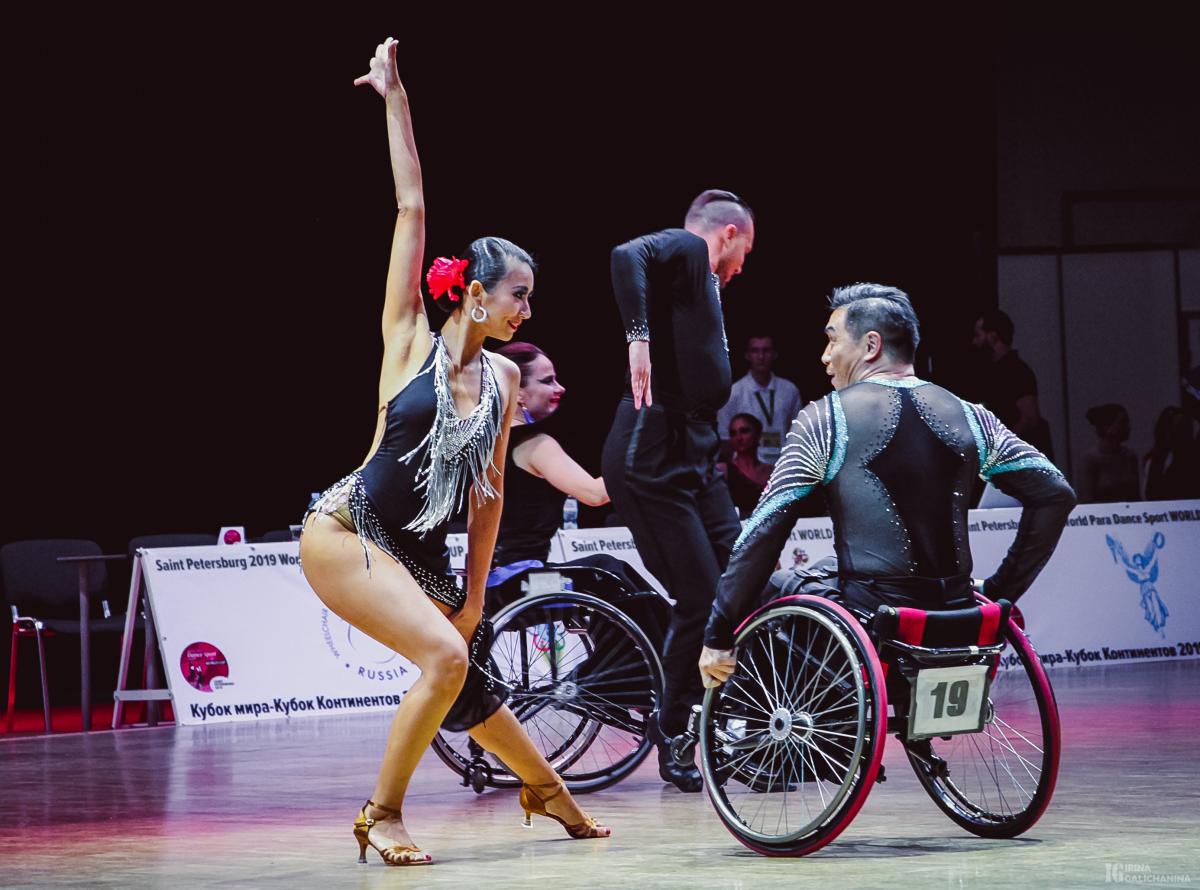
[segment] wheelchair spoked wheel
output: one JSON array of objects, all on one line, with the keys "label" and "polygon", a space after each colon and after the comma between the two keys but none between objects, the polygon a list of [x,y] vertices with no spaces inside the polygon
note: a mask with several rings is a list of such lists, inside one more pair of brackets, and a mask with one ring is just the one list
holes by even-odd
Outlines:
[{"label": "wheelchair spoked wheel", "polygon": [[1049,802],[1056,782],[1060,751],[1059,717],[1053,691],[1039,658],[1023,631],[1010,619],[1005,632],[1005,658],[1016,656],[1017,663],[998,670],[991,686],[987,719],[982,732],[905,743],[908,757],[924,789],[953,821],[975,835],[990,838],[1013,838],[1036,824]]},{"label": "wheelchair spoked wheel", "polygon": [[728,682],[706,692],[700,716],[699,737],[702,769],[708,793],[724,825],[742,844],[765,855],[800,856],[815,852],[838,836],[858,812],[875,782],[886,737],[886,694],[882,669],[871,642],[855,619],[839,606],[822,598],[800,595],[775,602],[748,620],[737,637],[737,669]]},{"label": "wheelchair spoked wheel", "polygon": [[[661,702],[663,679],[658,655],[639,626],[619,608],[587,594],[566,591],[518,599],[494,616],[495,638],[490,654],[504,683],[512,690],[507,704],[573,793],[597,790],[620,781],[640,764],[652,747],[647,725]],[[433,740],[438,756],[460,775],[467,775],[473,758],[467,734],[442,732]],[[483,754],[490,768],[487,784],[496,787],[517,787],[521,782],[497,757]]]},{"label": "wheelchair spoked wheel", "polygon": [[[520,693],[518,684],[505,673],[505,683],[514,690],[509,705],[548,761],[560,775],[576,761],[599,734],[601,725],[598,721],[587,719],[581,715],[561,714],[551,718],[552,726],[545,726],[546,718],[528,726],[525,718],[540,708],[540,703]],[[440,729],[431,746],[443,762],[462,777],[464,787],[470,786],[477,793],[482,793],[486,787],[501,788],[521,787],[522,782],[498,757],[483,750],[465,731],[453,732]],[[585,642],[587,657],[591,655],[590,646]],[[570,789],[574,792],[581,790],[569,782]]]}]

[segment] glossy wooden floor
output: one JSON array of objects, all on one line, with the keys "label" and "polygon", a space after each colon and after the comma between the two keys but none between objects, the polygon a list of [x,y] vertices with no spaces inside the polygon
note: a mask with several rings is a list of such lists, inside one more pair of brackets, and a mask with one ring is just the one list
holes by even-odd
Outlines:
[{"label": "glossy wooden floor", "polygon": [[0,740],[0,886],[244,887],[622,887],[753,888],[774,886],[967,888],[974,887],[1097,887],[1120,875],[1128,882],[1200,887],[1200,662],[1053,672],[1064,723],[1063,767],[1051,809],[1029,835],[1012,841],[984,841],[960,831],[926,799],[896,745],[888,749],[888,783],[876,787],[859,816],[840,839],[810,859],[766,859],[747,852],[725,832],[703,795],[684,795],[662,784],[649,764],[618,786],[583,799],[592,812],[615,829],[611,840],[571,841],[550,821],[536,818],[534,830],[523,829],[515,792],[489,792],[479,797],[457,786],[451,773],[430,754],[421,764],[405,810],[417,840],[439,860],[432,868],[387,869],[376,856],[367,867],[358,865],[350,823],[372,784],[387,725],[387,716],[312,719],[194,728],[165,728]]}]

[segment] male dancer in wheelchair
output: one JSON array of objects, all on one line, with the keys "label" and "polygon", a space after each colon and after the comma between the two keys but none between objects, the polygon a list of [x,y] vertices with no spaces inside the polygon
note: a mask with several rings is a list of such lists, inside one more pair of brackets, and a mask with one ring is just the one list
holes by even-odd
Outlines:
[{"label": "male dancer in wheelchair", "polygon": [[[823,361],[835,391],[805,407],[796,418],[770,482],[738,540],[719,585],[707,627],[699,667],[706,687],[723,684],[736,670],[735,629],[764,599],[789,593],[836,595],[850,611],[874,614],[880,605],[935,611],[971,608],[978,589],[989,599],[1015,602],[1029,587],[1052,554],[1076,499],[1061,472],[1039,451],[1013,435],[987,408],[962,401],[948,390],[915,377],[913,363],[920,326],[907,294],[895,288],[873,284],[856,284],[833,291]],[[1023,509],[1016,537],[997,571],[983,582],[974,582],[967,530],[968,509],[976,474],[1021,502]],[[771,574],[800,512],[799,501],[816,486],[824,486],[835,534],[836,563],[829,570],[792,576]]]}]

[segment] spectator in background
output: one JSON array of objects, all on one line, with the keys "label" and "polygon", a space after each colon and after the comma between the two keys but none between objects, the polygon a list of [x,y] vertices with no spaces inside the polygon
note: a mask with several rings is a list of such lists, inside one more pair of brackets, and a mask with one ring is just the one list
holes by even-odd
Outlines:
[{"label": "spectator in background", "polygon": [[[759,461],[772,466],[779,457],[784,438],[791,427],[791,423],[803,406],[799,390],[791,381],[775,376],[772,370],[778,357],[773,337],[769,335],[757,335],[749,337],[744,355],[749,368],[748,373],[733,384],[729,400],[718,414],[718,429],[727,434],[735,414],[745,413],[755,417],[761,422],[762,432],[758,453]],[[727,439],[723,444],[727,449],[730,443]]]},{"label": "spectator in background", "polygon": [[1138,460],[1136,454],[1124,444],[1130,436],[1130,421],[1126,409],[1120,404],[1105,404],[1089,408],[1086,418],[1096,431],[1097,441],[1082,454],[1076,489],[1081,503],[1130,502],[1140,498]]},{"label": "spectator in background", "polygon": [[981,382],[981,400],[1014,434],[1035,447],[1052,461],[1053,455],[1049,426],[1040,413],[1036,376],[1028,364],[1023,361],[1012,347],[1015,329],[1011,318],[1001,310],[989,310],[975,322],[973,346],[989,356],[990,363]]},{"label": "spectator in background", "polygon": [[1175,406],[1164,408],[1155,425],[1153,446],[1144,458],[1145,484],[1145,496],[1147,500],[1170,500],[1200,497],[1200,460],[1197,443],[1193,428],[1195,424],[1185,411]]},{"label": "spectator in background", "polygon": [[1184,486],[1185,498],[1200,498],[1200,364],[1190,369],[1181,382],[1181,405],[1188,420],[1186,453],[1188,457],[1189,472]]},{"label": "spectator in background", "polygon": [[752,513],[770,477],[772,466],[759,460],[758,453],[762,430],[761,420],[747,412],[734,415],[727,430],[732,447],[732,453],[729,462],[717,465],[726,472],[726,481],[732,499],[741,518],[745,519]]}]

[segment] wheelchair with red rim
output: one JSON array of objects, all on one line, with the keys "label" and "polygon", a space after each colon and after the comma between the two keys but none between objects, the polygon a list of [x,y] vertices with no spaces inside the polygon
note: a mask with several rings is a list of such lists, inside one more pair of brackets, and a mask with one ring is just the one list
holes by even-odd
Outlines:
[{"label": "wheelchair with red rim", "polygon": [[701,705],[694,708],[689,730],[673,742],[678,761],[691,762],[697,743],[707,792],[723,824],[745,847],[770,856],[801,856],[813,853],[837,837],[850,824],[876,783],[884,780],[881,763],[886,735],[895,735],[925,791],[948,817],[969,832],[985,838],[1011,838],[1028,830],[1044,812],[1054,791],[1060,752],[1059,716],[1049,680],[1024,630],[1020,613],[1004,601],[991,602],[978,595],[976,605],[944,612],[881,605],[873,612],[851,605],[837,596],[791,595],[767,603],[747,618],[736,631],[737,667],[728,682],[708,690]]}]

